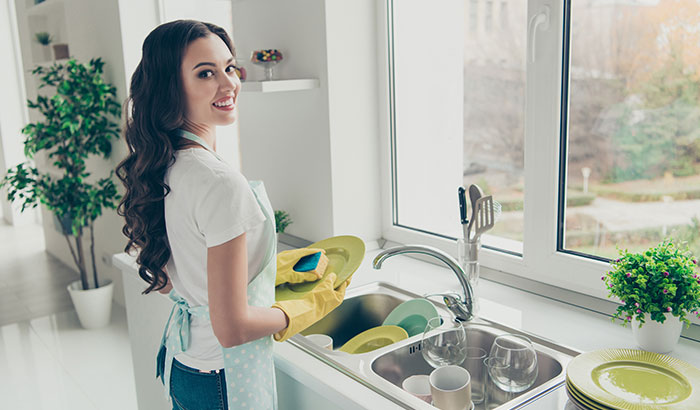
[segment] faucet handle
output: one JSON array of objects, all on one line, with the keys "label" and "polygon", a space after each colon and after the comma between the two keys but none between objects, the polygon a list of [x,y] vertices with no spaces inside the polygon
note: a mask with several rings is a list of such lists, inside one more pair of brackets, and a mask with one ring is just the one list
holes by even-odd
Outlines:
[{"label": "faucet handle", "polygon": [[428,299],[435,296],[442,296],[443,302],[453,315],[456,321],[464,322],[472,319],[473,315],[470,310],[466,305],[466,303],[458,293],[452,292],[448,292],[444,293],[435,293],[422,295],[424,298]]},{"label": "faucet handle", "polygon": [[455,299],[458,301],[463,303],[462,298],[463,297],[456,292],[438,292],[436,293],[430,293],[422,295],[422,297],[429,300],[429,298],[434,297],[441,296],[439,297],[446,298]]}]

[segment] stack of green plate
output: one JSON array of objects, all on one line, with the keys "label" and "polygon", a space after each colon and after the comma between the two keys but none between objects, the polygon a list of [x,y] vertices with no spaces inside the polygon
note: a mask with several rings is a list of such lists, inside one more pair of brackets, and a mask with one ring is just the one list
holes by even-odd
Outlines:
[{"label": "stack of green plate", "polygon": [[566,388],[571,401],[583,410],[700,410],[700,370],[685,362],[669,356],[639,350],[625,349],[607,349],[582,354],[574,358],[567,368]]}]

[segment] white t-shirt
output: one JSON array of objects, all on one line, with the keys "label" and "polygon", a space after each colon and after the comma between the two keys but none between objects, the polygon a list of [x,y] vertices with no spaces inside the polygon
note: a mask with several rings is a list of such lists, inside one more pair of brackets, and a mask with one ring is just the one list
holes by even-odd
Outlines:
[{"label": "white t-shirt", "polygon": [[[165,181],[171,190],[164,200],[165,223],[172,256],[166,265],[174,290],[192,306],[208,305],[207,276],[207,248],[222,244],[246,232],[246,239],[249,277],[255,275],[260,271],[267,245],[264,235],[265,217],[245,177],[205,149],[191,148],[176,151],[176,160],[166,173]],[[187,351],[175,356],[177,360],[188,366],[206,371],[224,368],[221,347],[210,323],[206,319],[190,316],[190,343]]]}]

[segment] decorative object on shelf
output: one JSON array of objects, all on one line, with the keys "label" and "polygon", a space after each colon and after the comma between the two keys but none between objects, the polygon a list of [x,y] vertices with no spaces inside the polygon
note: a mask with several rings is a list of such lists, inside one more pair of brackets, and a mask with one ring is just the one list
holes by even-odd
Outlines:
[{"label": "decorative object on shelf", "polygon": [[58,43],[60,44],[54,44],[53,47],[54,55],[54,59],[57,60],[67,59],[70,57],[69,52],[68,44],[62,43]]},{"label": "decorative object on shelf", "polygon": [[35,38],[38,43],[42,45],[43,55],[43,61],[47,61],[51,60],[51,52],[49,46],[52,41],[53,41],[53,37],[47,32],[38,32],[35,34]]},{"label": "decorative object on shelf", "polygon": [[47,32],[39,32],[35,34],[36,41],[40,44],[44,46],[48,46],[53,40],[53,37]]},{"label": "decorative object on shelf", "polygon": [[257,50],[252,52],[251,59],[252,63],[264,67],[265,81],[273,81],[273,67],[281,61],[283,60],[283,55],[279,50],[275,49],[266,49],[264,50]]},{"label": "decorative object on shelf", "polygon": [[276,227],[276,233],[283,233],[288,225],[294,222],[293,221],[290,216],[286,211],[280,210],[275,210],[274,212]]},{"label": "decorative object on shelf", "polygon": [[240,80],[241,82],[245,82],[247,75],[246,69],[242,66],[235,65],[234,67],[236,74]]},{"label": "decorative object on shelf", "polygon": [[[37,153],[48,161],[59,174],[39,169],[28,161],[10,169],[0,181],[0,188],[7,188],[7,200],[21,202],[21,211],[41,203],[70,229],[63,233],[81,278],[68,287],[82,325],[87,328],[100,326],[108,323],[111,309],[111,290],[101,288],[112,286],[98,280],[95,254],[94,223],[104,208],[116,209],[120,196],[110,175],[91,183],[86,181],[91,173],[87,170],[86,161],[90,154],[96,154],[108,159],[111,152],[112,140],[119,138],[119,122],[121,107],[116,95],[116,87],[103,81],[103,61],[97,57],[86,64],[71,60],[65,63],[55,63],[49,67],[38,66],[31,72],[40,79],[39,89],[51,86],[52,96],[38,94],[36,101],[28,101],[28,107],[39,111],[43,115],[41,120],[27,125],[21,130],[25,136],[24,151],[28,158],[34,157]],[[88,278],[88,260],[83,248],[84,228],[89,228],[93,283],[92,290]],[[89,299],[100,299],[104,307],[96,308],[91,300],[84,303],[78,293]],[[103,313],[100,320],[92,316],[98,311]]]},{"label": "decorative object on shelf", "polygon": [[678,341],[683,323],[689,326],[688,314],[700,317],[700,275],[698,271],[698,260],[689,252],[687,245],[683,250],[669,238],[658,245],[640,253],[631,253],[626,250],[620,250],[620,258],[611,262],[612,269],[601,278],[609,291],[609,296],[615,296],[623,302],[618,308],[612,320],[620,318],[625,323],[635,321],[633,334],[637,343],[642,349],[659,353],[666,353],[672,351]]}]

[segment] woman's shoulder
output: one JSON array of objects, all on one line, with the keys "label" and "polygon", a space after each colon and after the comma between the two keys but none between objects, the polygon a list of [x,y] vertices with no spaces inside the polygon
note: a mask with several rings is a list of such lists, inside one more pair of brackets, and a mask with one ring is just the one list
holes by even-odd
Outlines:
[{"label": "woman's shoulder", "polygon": [[208,186],[212,184],[219,184],[224,183],[238,185],[243,184],[247,185],[248,183],[244,176],[237,170],[232,167],[228,164],[219,160],[211,153],[205,149],[195,148],[190,148],[177,151],[176,155],[176,159],[170,170],[171,179],[176,178],[186,183],[202,187]]}]

